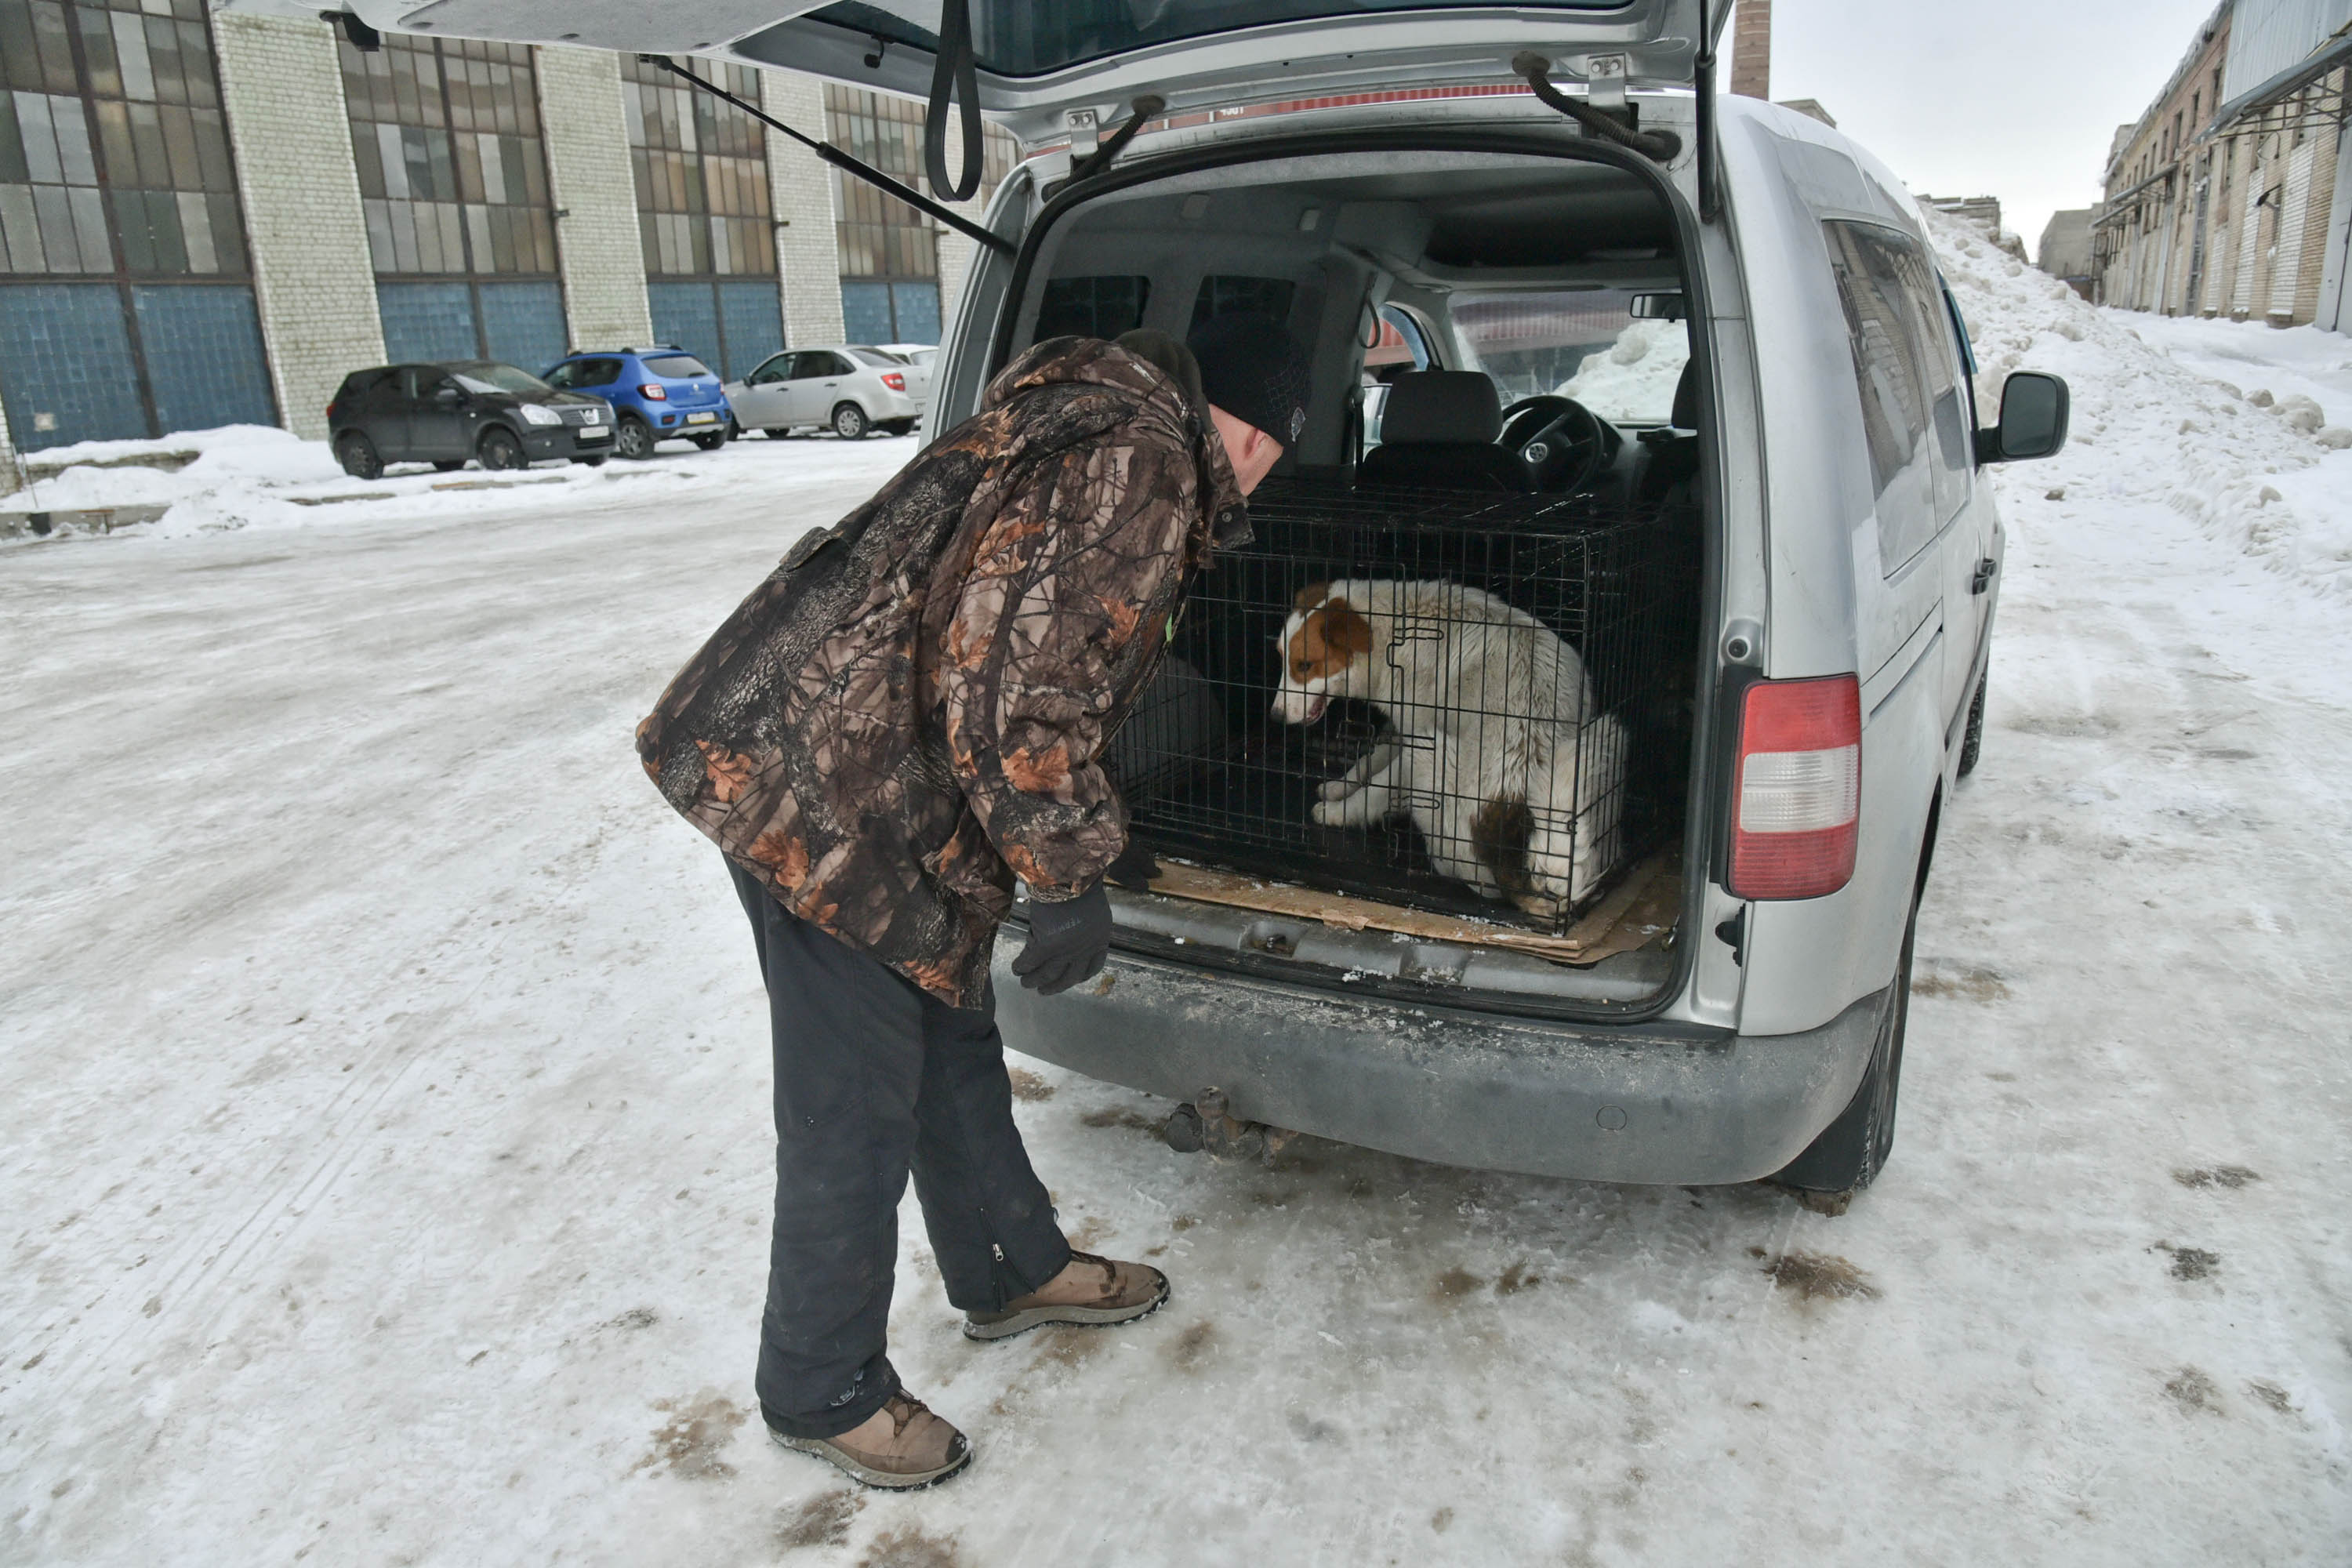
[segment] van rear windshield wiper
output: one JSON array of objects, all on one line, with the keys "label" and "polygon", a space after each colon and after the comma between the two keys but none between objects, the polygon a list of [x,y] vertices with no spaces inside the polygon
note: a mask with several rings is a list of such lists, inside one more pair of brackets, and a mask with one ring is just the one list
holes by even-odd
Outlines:
[{"label": "van rear windshield wiper", "polygon": [[1009,257],[1015,252],[1012,242],[824,141],[816,140],[763,111],[758,106],[699,76],[662,54],[639,54],[638,59],[675,74],[694,87],[736,107],[809,149],[818,158],[874,186],[981,244]]}]

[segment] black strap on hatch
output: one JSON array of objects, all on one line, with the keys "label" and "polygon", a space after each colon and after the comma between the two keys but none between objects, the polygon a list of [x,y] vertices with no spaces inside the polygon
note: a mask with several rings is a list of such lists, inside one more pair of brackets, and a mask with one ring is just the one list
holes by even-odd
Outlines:
[{"label": "black strap on hatch", "polygon": [[[813,152],[818,158],[877,188],[989,248],[1011,257],[1016,250],[1014,244],[825,142],[816,140],[763,111],[757,106],[688,70],[666,55],[640,54],[637,58],[679,77],[698,89],[740,109]],[[977,138],[968,139],[968,146],[978,146]]]},{"label": "black strap on hatch", "polygon": [[[939,47],[925,120],[926,172],[933,190],[950,202],[969,199],[979,188],[983,164],[983,134],[978,101],[975,55],[971,34],[970,0],[943,0]],[[945,139],[950,96],[960,100],[962,166],[959,178],[950,179],[947,169]]]},{"label": "black strap on hatch", "polygon": [[1682,139],[1673,132],[1662,129],[1644,132],[1632,130],[1612,114],[1561,93],[1549,80],[1550,60],[1531,51],[1523,51],[1512,57],[1512,70],[1523,77],[1541,101],[1574,121],[1590,132],[1633,150],[1660,163],[1669,163],[1682,152]]}]

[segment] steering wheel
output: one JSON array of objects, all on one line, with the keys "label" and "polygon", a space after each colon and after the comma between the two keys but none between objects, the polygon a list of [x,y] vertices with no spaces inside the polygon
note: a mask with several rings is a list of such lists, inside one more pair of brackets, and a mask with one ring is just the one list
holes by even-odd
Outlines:
[{"label": "steering wheel", "polygon": [[1498,444],[1517,451],[1528,467],[1538,491],[1571,493],[1588,484],[1599,472],[1612,446],[1611,427],[1583,405],[1559,395],[1541,395],[1520,400],[1506,410]]}]

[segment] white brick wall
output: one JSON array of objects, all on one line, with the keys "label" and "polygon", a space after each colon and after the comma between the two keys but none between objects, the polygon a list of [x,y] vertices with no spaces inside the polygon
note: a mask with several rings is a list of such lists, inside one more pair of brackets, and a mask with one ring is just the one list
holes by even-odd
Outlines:
[{"label": "white brick wall", "polygon": [[[953,318],[961,304],[962,290],[977,249],[977,243],[957,231],[941,225],[937,242],[942,342],[948,341],[954,329]],[[962,171],[961,113],[950,113],[947,129],[946,169],[952,178]],[[982,193],[976,192],[970,200],[952,204],[940,197],[943,205],[972,223],[979,224],[984,216]]]},{"label": "white brick wall", "polygon": [[648,342],[652,340],[619,57],[612,52],[544,47],[536,52],[537,77],[553,206],[567,215],[557,221],[559,264],[565,302],[570,346],[583,349]]},{"label": "white brick wall", "polygon": [[315,438],[326,435],[325,407],[345,374],[386,358],[333,33],[323,22],[226,10],[213,16],[220,79],[248,237],[261,327],[276,395],[288,427]]},{"label": "white brick wall", "polygon": [[[767,150],[777,237],[786,342],[794,345],[839,342],[844,335],[832,170],[809,151],[772,129],[767,132]],[[762,70],[761,101],[765,111],[819,141],[825,137],[822,87],[816,79],[791,72]]]}]

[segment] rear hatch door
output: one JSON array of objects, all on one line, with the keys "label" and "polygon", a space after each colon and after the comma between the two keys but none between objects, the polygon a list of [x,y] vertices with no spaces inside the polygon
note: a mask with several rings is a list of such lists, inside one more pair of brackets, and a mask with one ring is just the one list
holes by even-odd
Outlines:
[{"label": "rear hatch door", "polygon": [[[1418,87],[1512,83],[1512,55],[1529,48],[1548,56],[1560,78],[1584,77],[1589,56],[1621,57],[1626,86],[1688,84],[1698,43],[1703,0],[1546,0],[1507,5],[1442,0],[1354,6],[1328,0],[1083,0],[1048,6],[1033,0],[970,0],[980,109],[1031,146],[1063,134],[1070,110],[1092,110],[1107,124],[1140,93],[1162,96],[1171,116],[1244,103]],[[808,73],[849,86],[925,99],[931,89],[941,22],[941,0],[841,0],[813,6],[784,0],[727,0],[670,8],[612,0],[352,0],[373,26],[429,34],[724,57]],[[1729,0],[1704,4],[1708,30],[1719,33]]]}]

